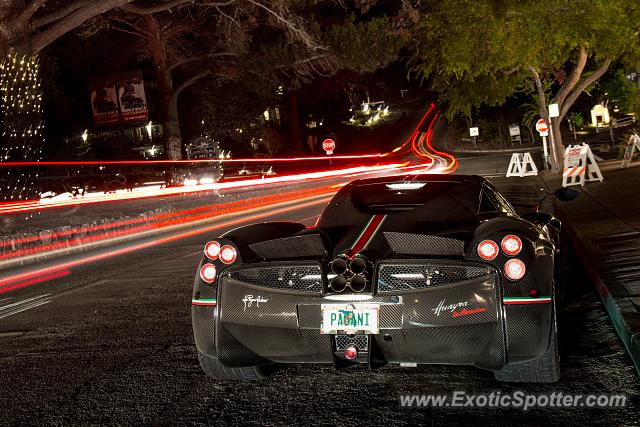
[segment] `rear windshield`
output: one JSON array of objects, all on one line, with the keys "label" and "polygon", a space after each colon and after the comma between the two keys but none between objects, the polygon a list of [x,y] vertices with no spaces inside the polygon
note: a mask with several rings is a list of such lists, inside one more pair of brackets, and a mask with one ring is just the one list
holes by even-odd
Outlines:
[{"label": "rear windshield", "polygon": [[469,205],[477,204],[478,193],[473,189],[474,185],[466,185],[458,181],[413,182],[405,183],[397,182],[380,182],[355,185],[351,191],[352,202],[357,209],[365,212],[378,213],[390,213],[415,209],[435,199],[450,199],[451,204],[459,204],[462,198]]}]

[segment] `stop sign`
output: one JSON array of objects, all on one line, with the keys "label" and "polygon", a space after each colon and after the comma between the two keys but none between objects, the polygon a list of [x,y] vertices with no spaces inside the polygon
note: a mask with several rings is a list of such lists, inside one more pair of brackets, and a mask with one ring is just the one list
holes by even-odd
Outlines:
[{"label": "stop sign", "polygon": [[331,139],[325,139],[322,144],[322,147],[325,151],[327,155],[333,154],[333,150],[335,149],[335,141]]},{"label": "stop sign", "polygon": [[539,119],[536,123],[536,129],[541,135],[543,134],[547,134],[548,132],[548,127],[546,123],[543,119]]}]

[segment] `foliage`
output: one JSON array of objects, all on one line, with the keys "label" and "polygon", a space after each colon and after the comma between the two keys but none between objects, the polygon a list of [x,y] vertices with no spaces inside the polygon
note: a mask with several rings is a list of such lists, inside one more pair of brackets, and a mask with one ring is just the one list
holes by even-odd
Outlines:
[{"label": "foliage", "polygon": [[576,127],[576,128],[581,129],[585,126],[585,120],[583,114],[579,112],[573,114],[572,118],[573,122]]},{"label": "foliage", "polygon": [[531,83],[530,67],[536,69],[545,80],[551,80],[558,86],[567,79],[567,67],[574,63],[579,47],[587,47],[591,63],[597,63],[605,58],[640,57],[637,32],[640,27],[638,3],[620,0],[570,1],[543,0],[539,1],[439,0],[423,2],[423,13],[412,36],[410,65],[414,73],[433,80],[434,86],[448,103],[449,113],[469,115],[471,106],[504,104],[507,97]]},{"label": "foliage", "polygon": [[603,80],[598,84],[597,91],[594,95],[607,100],[611,103],[618,105],[621,112],[626,114],[633,113],[640,117],[640,94],[637,82],[631,82],[626,78],[627,68],[621,66]]},{"label": "foliage", "polygon": [[336,57],[338,68],[352,70],[362,74],[374,71],[385,67],[391,62],[397,59],[400,51],[406,41],[398,34],[390,17],[376,17],[366,21],[356,22],[356,15],[349,15],[342,23],[330,26],[325,32],[324,40]]},{"label": "foliage", "polygon": [[[198,134],[202,132],[208,135],[212,138],[223,142],[223,148],[233,150],[235,155],[239,152],[251,152],[251,140],[258,140],[264,137],[263,133],[266,126],[262,115],[266,105],[273,103],[277,96],[274,86],[255,84],[259,82],[248,80],[244,81],[234,80],[228,80],[223,82],[212,80],[198,86],[197,90],[190,90],[188,96],[189,102],[182,105],[184,113],[182,123],[185,136],[189,136],[189,131]],[[264,91],[265,87],[272,88],[270,92]],[[215,102],[210,101],[215,98]]]}]

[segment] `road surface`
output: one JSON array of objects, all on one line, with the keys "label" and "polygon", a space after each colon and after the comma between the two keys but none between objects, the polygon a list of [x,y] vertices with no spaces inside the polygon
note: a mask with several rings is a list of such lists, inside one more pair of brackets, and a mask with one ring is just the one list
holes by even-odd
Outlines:
[{"label": "road surface", "polygon": [[[398,425],[421,423],[430,425],[491,423],[498,425],[637,425],[640,418],[640,385],[632,365],[616,335],[590,283],[576,264],[571,276],[574,299],[558,313],[562,375],[560,383],[549,385],[508,385],[496,383],[491,373],[472,368],[451,366],[427,366],[416,368],[387,367],[372,373],[361,367],[338,372],[329,366],[291,365],[263,383],[214,382],[206,377],[198,364],[190,322],[191,285],[203,246],[208,237],[259,219],[253,214],[239,214],[232,225],[219,224],[219,228],[180,239],[150,240],[138,250],[126,251],[141,241],[56,260],[52,263],[70,263],[58,278],[44,270],[41,275],[21,281],[14,279],[26,270],[3,271],[0,278],[14,277],[13,282],[26,285],[0,295],[0,385],[1,425],[210,425],[228,423],[248,425],[292,425],[305,424],[330,425],[375,424]],[[538,393],[561,392],[565,394],[622,393],[630,397],[629,407],[622,409],[548,408],[528,411],[480,408],[400,409],[400,393],[450,393],[456,389],[476,393],[496,391]],[[305,201],[280,210],[264,211],[260,220],[292,220],[312,224],[327,200]],[[465,172],[487,166],[485,160],[465,160]],[[77,263],[80,256],[96,261]],[[514,197],[518,189],[511,186],[509,190]]]},{"label": "road surface", "polygon": [[[284,425],[309,423],[346,425],[354,422],[398,425],[416,422],[435,424],[490,422],[496,424],[583,424],[632,425],[638,422],[638,378],[592,288],[584,277],[575,276],[576,300],[559,313],[563,377],[557,385],[507,385],[495,383],[492,374],[471,368],[450,366],[430,366],[415,368],[388,367],[373,373],[361,368],[338,372],[329,366],[291,365],[264,382],[242,384],[212,381],[203,374],[197,361],[190,321],[191,284],[206,235],[197,235],[71,268],[68,275],[0,295],[0,364],[3,374],[0,383],[0,403],[4,409],[0,425],[136,424],[141,425],[211,425],[225,422],[249,425]],[[400,409],[398,402],[399,393],[446,393],[456,390],[488,392],[499,389],[505,392],[519,390],[534,393],[557,391],[568,393],[625,393],[631,397],[631,406],[624,409],[544,409],[527,411],[491,409]],[[268,216],[273,219],[313,222],[324,204],[320,202]],[[223,226],[215,234],[226,231]]]}]

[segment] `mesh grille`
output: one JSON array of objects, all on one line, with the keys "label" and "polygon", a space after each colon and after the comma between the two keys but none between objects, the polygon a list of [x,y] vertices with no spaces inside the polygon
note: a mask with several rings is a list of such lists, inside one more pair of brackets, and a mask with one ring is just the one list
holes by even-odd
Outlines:
[{"label": "mesh grille", "polygon": [[346,334],[342,333],[335,336],[336,342],[336,349],[340,351],[344,350],[351,345],[354,345],[360,352],[367,351],[368,347],[368,335],[363,334],[351,335]]},{"label": "mesh grille", "polygon": [[243,282],[253,285],[267,288],[287,290],[300,292],[321,293],[322,289],[321,269],[319,265],[289,265],[278,267],[262,267],[244,268],[227,273],[228,277]]},{"label": "mesh grille", "polygon": [[428,288],[451,284],[491,274],[491,270],[485,267],[475,266],[424,264],[385,264],[380,267],[378,278],[378,292],[394,292]]}]

